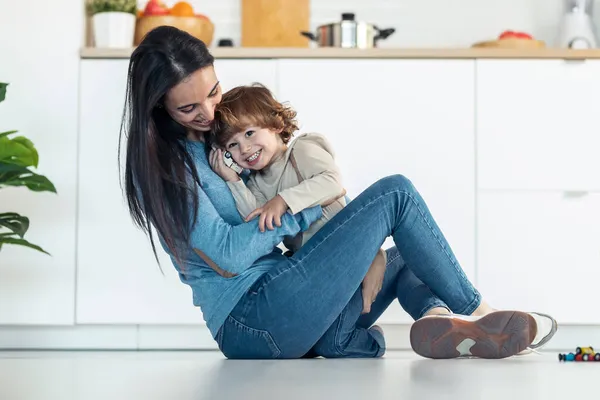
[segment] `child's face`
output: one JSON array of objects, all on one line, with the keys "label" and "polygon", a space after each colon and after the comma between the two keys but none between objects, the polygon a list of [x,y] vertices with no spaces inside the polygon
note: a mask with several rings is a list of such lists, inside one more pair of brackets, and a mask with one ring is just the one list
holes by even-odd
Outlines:
[{"label": "child's face", "polygon": [[260,170],[268,166],[273,160],[277,158],[284,152],[286,147],[281,138],[278,131],[266,128],[253,127],[249,127],[244,130],[236,133],[225,145],[225,149],[230,152],[235,162],[243,168],[253,170]]}]

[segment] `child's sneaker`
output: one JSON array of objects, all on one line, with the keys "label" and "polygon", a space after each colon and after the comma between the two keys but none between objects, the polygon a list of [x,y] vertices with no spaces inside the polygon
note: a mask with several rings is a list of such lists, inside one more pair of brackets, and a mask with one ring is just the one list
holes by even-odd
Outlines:
[{"label": "child's sneaker", "polygon": [[[481,317],[465,316],[453,314],[447,315],[434,315],[421,318],[412,325],[410,335],[411,346],[416,353],[426,358],[441,359],[464,357],[474,357],[490,359],[496,359],[510,357],[530,347],[536,338],[536,334],[538,330],[536,319],[531,314],[517,311],[496,311]],[[547,337],[545,336],[540,339],[540,343]]]}]

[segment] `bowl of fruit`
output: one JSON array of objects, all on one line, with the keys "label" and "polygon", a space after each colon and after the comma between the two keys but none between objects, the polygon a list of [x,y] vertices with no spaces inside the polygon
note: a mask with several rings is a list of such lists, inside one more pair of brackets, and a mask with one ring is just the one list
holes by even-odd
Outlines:
[{"label": "bowl of fruit", "polygon": [[161,0],[149,0],[143,10],[138,12],[134,41],[135,45],[139,45],[145,35],[156,27],[165,25],[172,26],[187,32],[193,36],[203,41],[207,46],[211,45],[214,33],[214,25],[210,19],[205,15],[196,13],[191,4],[185,1],[180,1],[176,3],[171,7],[166,6]]}]

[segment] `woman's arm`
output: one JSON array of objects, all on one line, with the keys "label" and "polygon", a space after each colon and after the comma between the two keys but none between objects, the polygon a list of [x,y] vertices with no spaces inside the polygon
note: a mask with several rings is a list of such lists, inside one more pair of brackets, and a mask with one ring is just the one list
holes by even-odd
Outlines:
[{"label": "woman's arm", "polygon": [[227,223],[222,219],[203,190],[198,188],[199,208],[192,229],[190,237],[190,243],[193,248],[198,250],[212,261],[219,268],[232,274],[239,274],[250,267],[256,260],[272,252],[275,247],[283,240],[284,236],[293,235],[305,230],[322,215],[322,208],[318,206],[307,209],[296,215],[287,214],[281,218],[282,226],[261,233],[258,228],[258,220],[253,220],[249,222],[234,226]]}]

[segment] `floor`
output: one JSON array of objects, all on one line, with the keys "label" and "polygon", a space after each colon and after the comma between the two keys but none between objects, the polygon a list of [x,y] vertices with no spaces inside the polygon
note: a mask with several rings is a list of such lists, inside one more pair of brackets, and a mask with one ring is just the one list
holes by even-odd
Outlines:
[{"label": "floor", "polygon": [[241,400],[352,399],[368,400],[381,399],[436,399],[530,400],[567,397],[588,398],[596,396],[594,380],[600,374],[600,363],[559,363],[556,353],[536,354],[500,360],[477,360],[473,359],[436,361],[422,359],[410,352],[389,352],[383,359],[357,360],[239,361],[226,360],[217,352],[0,352],[0,400],[116,400],[120,399],[135,400],[175,399],[179,400],[230,399]]}]

